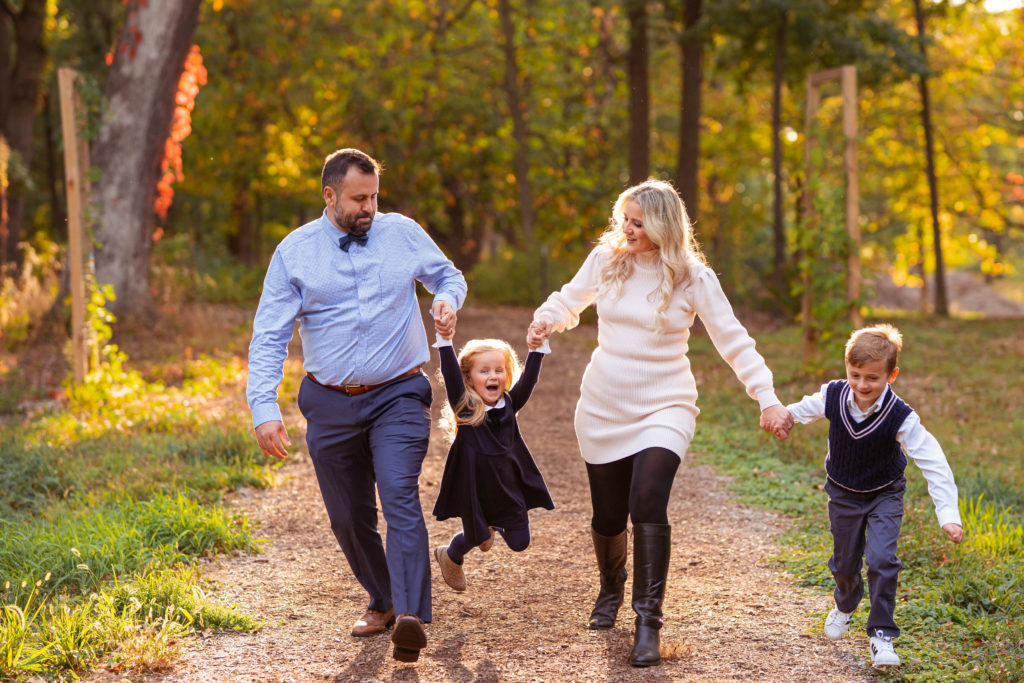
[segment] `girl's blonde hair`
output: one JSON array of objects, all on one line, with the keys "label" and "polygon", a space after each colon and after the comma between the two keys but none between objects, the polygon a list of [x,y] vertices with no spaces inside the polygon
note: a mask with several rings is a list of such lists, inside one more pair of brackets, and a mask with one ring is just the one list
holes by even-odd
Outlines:
[{"label": "girl's blonde hair", "polygon": [[705,263],[705,258],[693,235],[692,227],[682,201],[674,187],[667,182],[650,179],[622,192],[614,204],[612,217],[608,227],[599,239],[599,244],[608,248],[611,256],[602,268],[600,289],[602,293],[612,290],[620,297],[623,283],[633,272],[634,260],[627,251],[625,234],[622,229],[625,219],[625,206],[628,201],[636,201],[642,212],[643,230],[656,247],[660,258],[661,282],[657,290],[659,294],[655,307],[654,327],[662,331],[667,324],[667,310],[675,288],[686,285],[690,280],[693,266]]},{"label": "girl's blonde hair", "polygon": [[504,359],[505,379],[505,390],[511,389],[520,370],[520,362],[513,348],[505,340],[493,339],[475,339],[467,342],[458,353],[459,366],[463,376],[465,391],[463,396],[453,408],[447,401],[442,409],[440,424],[449,437],[453,439],[458,426],[478,426],[484,421],[486,413],[486,405],[481,397],[471,386],[470,375],[475,360],[480,354],[493,351],[500,353]]}]

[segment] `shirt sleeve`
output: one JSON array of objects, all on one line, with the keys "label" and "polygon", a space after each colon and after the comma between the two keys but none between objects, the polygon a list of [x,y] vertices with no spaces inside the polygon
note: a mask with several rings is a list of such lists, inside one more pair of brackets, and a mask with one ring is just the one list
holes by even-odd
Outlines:
[{"label": "shirt sleeve", "polygon": [[828,383],[824,383],[816,393],[806,396],[798,402],[790,404],[786,407],[796,422],[803,424],[807,424],[824,417],[825,411],[825,400]]},{"label": "shirt sleeve", "polygon": [[513,411],[518,412],[529,399],[538,380],[543,360],[545,355],[538,351],[531,351],[528,355],[525,365],[521,374],[514,386],[509,390]]},{"label": "shirt sleeve", "polygon": [[922,425],[916,412],[911,412],[904,421],[897,433],[897,439],[907,454],[915,463],[922,472],[927,484],[929,493],[933,501],[940,527],[950,523],[962,525],[958,507],[958,493],[953,474],[940,444]]},{"label": "shirt sleeve", "polygon": [[754,340],[736,317],[716,275],[710,268],[703,267],[699,270],[695,269],[694,280],[690,285],[692,302],[719,354],[728,363],[751,397],[757,400],[762,411],[772,406],[781,404],[774,391],[772,374],[762,356],[756,351]]},{"label": "shirt sleeve", "polygon": [[467,284],[463,275],[445,255],[422,227],[412,221],[413,225],[411,232],[414,251],[420,257],[416,277],[434,297],[434,301],[445,301],[456,311],[462,307],[467,293]]},{"label": "shirt sleeve", "polygon": [[249,348],[247,388],[246,393],[252,416],[254,428],[265,422],[282,419],[280,408],[277,404],[277,389],[283,378],[283,365],[288,353],[288,344],[292,337],[295,321],[301,309],[301,293],[291,284],[282,255],[276,250],[265,277],[263,289],[253,324],[253,335]]},{"label": "shirt sleeve", "polygon": [[453,345],[447,344],[438,346],[442,376],[444,380],[446,394],[453,411],[465,392],[465,386],[463,377]]},{"label": "shirt sleeve", "polygon": [[534,320],[547,320],[553,324],[553,332],[563,332],[579,325],[579,314],[595,300],[598,292],[600,269],[599,249],[591,251],[584,263],[574,277],[559,290],[552,293],[542,305],[534,311]]}]

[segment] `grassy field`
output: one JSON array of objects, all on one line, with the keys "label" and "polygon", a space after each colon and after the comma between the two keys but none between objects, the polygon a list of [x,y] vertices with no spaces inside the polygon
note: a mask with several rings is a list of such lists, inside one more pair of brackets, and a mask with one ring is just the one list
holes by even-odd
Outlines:
[{"label": "grassy field", "polygon": [[[1024,404],[1024,321],[907,319],[885,320],[899,326],[905,339],[895,390],[920,414],[923,424],[941,443],[957,480],[966,540],[959,546],[950,543],[939,528],[922,474],[912,463],[907,468],[906,512],[898,555],[903,563],[896,613],[902,632],[896,647],[904,664],[893,674],[877,674],[880,679],[923,681],[947,680],[1024,681],[1024,509],[1024,418],[1016,407]],[[788,550],[777,559],[802,583],[830,595],[834,584],[826,565],[831,549],[825,494],[822,490],[828,421],[795,426],[789,441],[781,442],[756,430],[756,409],[705,336],[693,339],[692,360],[699,379],[701,416],[693,448],[703,459],[734,478],[734,486],[746,502],[786,513],[796,522],[783,540]],[[817,390],[824,381],[845,376],[841,355],[831,359],[812,375],[801,369],[799,329],[791,328],[757,336],[759,348],[773,369],[780,398],[788,403]],[[863,637],[866,601],[855,615],[848,637]],[[808,616],[807,631],[819,633],[825,613]]]},{"label": "grassy field", "polygon": [[[198,630],[254,630],[260,626],[252,617],[209,599],[195,559],[218,553],[259,552],[259,543],[246,519],[227,512],[218,504],[225,492],[243,485],[264,486],[273,482],[274,473],[254,444],[246,411],[239,409],[245,374],[239,358],[183,360],[169,365],[147,364],[144,374],[130,368],[124,355],[113,349],[101,369],[63,401],[37,409],[31,414],[1,415],[4,436],[0,446],[0,680],[23,680],[38,674],[58,680],[75,680],[79,674],[99,665],[113,671],[160,670],[169,666],[187,641],[185,635]],[[15,373],[0,384],[5,394],[23,399]],[[0,405],[17,406],[18,399]]]}]

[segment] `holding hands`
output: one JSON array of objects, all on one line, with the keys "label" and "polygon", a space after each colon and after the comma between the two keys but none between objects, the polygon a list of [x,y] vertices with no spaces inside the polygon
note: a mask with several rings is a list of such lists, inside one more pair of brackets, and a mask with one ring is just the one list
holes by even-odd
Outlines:
[{"label": "holding hands", "polygon": [[766,409],[762,412],[760,420],[760,426],[764,431],[775,434],[781,440],[785,440],[788,436],[794,424],[794,420],[788,409],[781,404],[777,404]]},{"label": "holding hands", "polygon": [[528,329],[527,338],[527,345],[530,350],[534,350],[550,337],[552,333],[552,323],[545,319],[533,320]]},{"label": "holding hands", "polygon": [[431,311],[434,321],[436,334],[447,340],[451,340],[454,335],[457,319],[456,313],[448,303],[444,301],[435,301],[432,305]]}]

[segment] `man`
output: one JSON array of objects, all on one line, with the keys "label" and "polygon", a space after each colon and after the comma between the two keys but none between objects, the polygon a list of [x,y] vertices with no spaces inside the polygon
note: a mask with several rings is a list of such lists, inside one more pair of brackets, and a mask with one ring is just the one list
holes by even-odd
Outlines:
[{"label": "man", "polygon": [[[247,396],[259,445],[266,454],[283,460],[290,444],[276,399],[294,323],[298,319],[306,374],[299,389],[298,405],[307,421],[307,444],[333,531],[357,580],[371,596],[366,613],[353,627],[352,636],[371,636],[395,624],[392,636],[395,660],[413,662],[427,643],[423,625],[432,621],[428,537],[419,499],[418,479],[429,439],[431,387],[420,367],[429,360],[429,350],[416,295],[417,280],[436,296],[431,307],[437,333],[452,332],[467,289],[465,279],[416,222],[396,213],[376,214],[381,165],[362,151],[344,148],[328,156],[322,171],[323,216],[289,234],[276,248],[267,272],[250,342]],[[387,553],[377,529],[376,485],[387,526]]]}]

